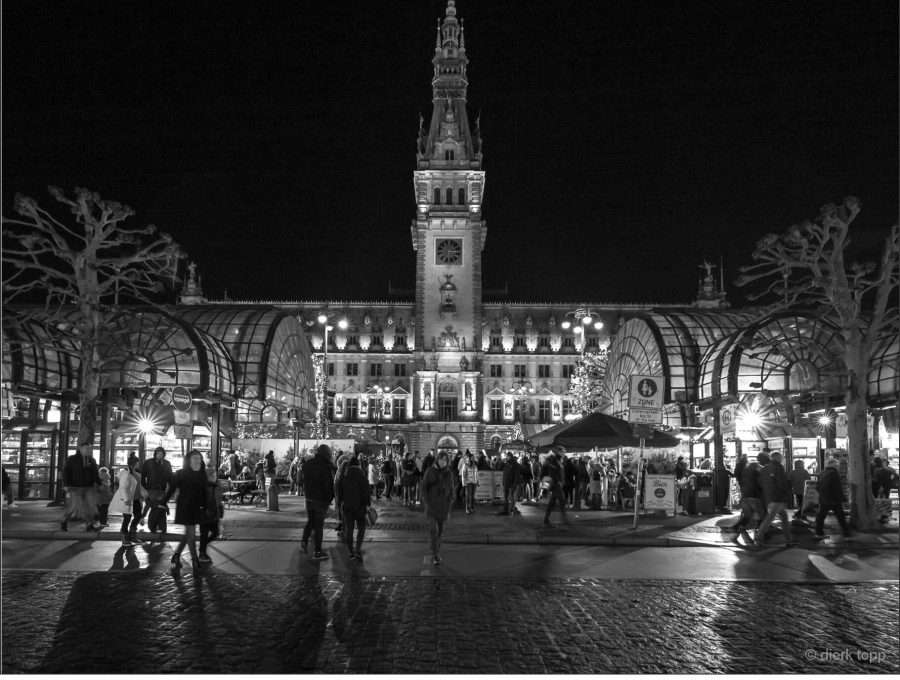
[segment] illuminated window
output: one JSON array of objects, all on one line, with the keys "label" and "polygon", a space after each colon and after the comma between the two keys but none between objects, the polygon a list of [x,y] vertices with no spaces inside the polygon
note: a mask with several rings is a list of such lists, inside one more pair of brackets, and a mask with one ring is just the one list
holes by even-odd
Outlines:
[{"label": "illuminated window", "polygon": [[538,405],[539,423],[551,423],[551,401],[548,399],[540,399]]},{"label": "illuminated window", "polygon": [[358,421],[359,413],[359,406],[357,398],[347,398],[345,401],[345,408],[346,420],[349,422],[354,422]]},{"label": "illuminated window", "polygon": [[490,423],[503,423],[503,399],[490,399]]}]

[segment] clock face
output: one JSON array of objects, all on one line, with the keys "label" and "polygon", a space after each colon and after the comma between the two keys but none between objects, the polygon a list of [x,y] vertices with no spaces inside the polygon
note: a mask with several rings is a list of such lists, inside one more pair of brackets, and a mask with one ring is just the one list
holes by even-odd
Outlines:
[{"label": "clock face", "polygon": [[448,265],[459,264],[461,257],[461,241],[457,239],[446,239],[438,242],[436,249],[437,259],[438,263]]}]

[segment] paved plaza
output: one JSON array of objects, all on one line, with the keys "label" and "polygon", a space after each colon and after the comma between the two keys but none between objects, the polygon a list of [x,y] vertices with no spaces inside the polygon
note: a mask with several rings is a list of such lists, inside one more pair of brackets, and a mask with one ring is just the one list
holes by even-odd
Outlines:
[{"label": "paved plaza", "polygon": [[777,535],[766,550],[754,550],[733,543],[722,529],[736,519],[728,516],[641,516],[636,531],[630,513],[581,510],[550,530],[540,527],[543,508],[525,505],[517,517],[498,516],[499,506],[482,504],[475,515],[453,514],[440,567],[429,563],[422,511],[379,500],[380,521],[367,536],[363,563],[351,562],[334,535],[334,517],[328,517],[324,547],[331,559],[316,563],[301,551],[297,538],[304,521],[302,497],[281,496],[279,513],[260,507],[229,510],[224,523],[225,539],[210,546],[213,563],[195,577],[187,559],[181,573],[169,570],[176,533],[162,543],[123,548],[113,526],[97,535],[75,530],[60,533],[56,520],[61,509],[33,503],[3,513],[2,580],[3,672],[368,673],[898,673],[898,579],[897,526],[844,541],[815,542],[801,534],[801,546],[786,549]]}]

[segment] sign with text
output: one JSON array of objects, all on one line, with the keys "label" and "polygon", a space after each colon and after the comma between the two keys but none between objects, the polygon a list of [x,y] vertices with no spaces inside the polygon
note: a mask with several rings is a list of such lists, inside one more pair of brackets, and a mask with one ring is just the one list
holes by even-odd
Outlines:
[{"label": "sign with text", "polygon": [[493,471],[487,470],[480,470],[477,472],[478,482],[475,491],[475,500],[492,500],[493,488]]},{"label": "sign with text", "polygon": [[190,410],[193,400],[190,391],[186,388],[182,386],[174,386],[171,391],[172,399],[172,405],[176,411],[186,412]]},{"label": "sign with text", "polygon": [[628,404],[628,421],[634,423],[653,424],[662,423],[662,416],[664,385],[664,378],[660,376],[647,376],[635,375],[631,377]]},{"label": "sign with text", "polygon": [[645,409],[629,407],[628,412],[628,422],[638,424],[645,424],[650,425],[662,423],[662,409]]},{"label": "sign with text", "polygon": [[174,410],[173,412],[175,425],[192,425],[192,420],[190,412]]},{"label": "sign with text", "polygon": [[645,376],[635,375],[631,377],[628,404],[630,408],[648,409],[663,409],[664,378],[660,376]]},{"label": "sign with text", "polygon": [[644,508],[650,510],[675,510],[675,492],[676,488],[674,475],[658,475],[648,474],[645,478],[645,487]]}]

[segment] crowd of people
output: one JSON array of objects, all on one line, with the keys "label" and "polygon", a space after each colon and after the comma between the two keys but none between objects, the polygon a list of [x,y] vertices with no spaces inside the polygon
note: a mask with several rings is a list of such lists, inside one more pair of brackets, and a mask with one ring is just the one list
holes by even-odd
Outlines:
[{"label": "crowd of people", "polygon": [[[502,480],[503,514],[518,514],[516,505],[545,503],[544,526],[550,526],[552,513],[557,509],[564,520],[569,510],[594,509],[625,509],[638,500],[639,483],[631,467],[618,471],[613,461],[601,455],[570,454],[560,446],[543,455],[512,451],[489,457],[486,450],[454,452],[429,450],[423,457],[416,451],[370,455],[332,450],[322,443],[311,456],[289,455],[279,464],[271,450],[252,469],[240,452],[227,451],[219,468],[207,467],[202,453],[192,449],[185,458],[184,468],[174,473],[161,446],[143,464],[132,454],[113,482],[108,468],[97,466],[90,445],[82,445],[66,462],[62,473],[67,505],[60,519],[60,529],[67,531],[71,520],[80,519],[89,532],[109,525],[109,514],[122,516],[120,531],[124,550],[145,542],[136,533],[146,523],[152,542],[164,542],[173,499],[175,523],[185,527],[171,559],[174,571],[181,568],[181,554],[187,547],[195,572],[211,560],[207,546],[219,536],[219,522],[224,512],[219,479],[243,480],[261,487],[286,468],[289,494],[304,495],[307,517],[300,544],[305,554],[312,539],[314,560],[329,559],[322,547],[325,515],[333,502],[339,514],[338,535],[346,545],[350,560],[362,560],[367,520],[374,500],[398,501],[408,508],[422,506],[427,520],[433,565],[441,564],[440,550],[444,527],[454,504],[462,507],[467,515],[475,512],[481,471],[499,472]],[[741,456],[731,474],[740,487],[740,519],[732,526],[733,541],[742,536],[751,545],[765,546],[771,525],[777,520],[789,545],[795,545],[788,508],[794,506],[793,520],[805,520],[807,512],[815,511],[815,538],[824,539],[824,519],[832,512],[845,536],[851,535],[843,507],[847,500],[836,459],[829,458],[814,485],[818,494],[816,507],[803,506],[810,474],[800,460],[787,473],[781,452],[763,449],[752,462],[747,455]],[[897,473],[878,456],[870,461],[874,497],[887,500],[897,484]],[[679,485],[691,475],[686,461],[680,456],[673,467]],[[494,478],[491,474],[491,488],[483,498],[494,501]],[[8,495],[9,480],[4,471],[4,493]],[[890,521],[890,502],[882,519]],[[655,473],[652,463],[643,472]]]}]

